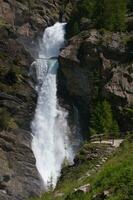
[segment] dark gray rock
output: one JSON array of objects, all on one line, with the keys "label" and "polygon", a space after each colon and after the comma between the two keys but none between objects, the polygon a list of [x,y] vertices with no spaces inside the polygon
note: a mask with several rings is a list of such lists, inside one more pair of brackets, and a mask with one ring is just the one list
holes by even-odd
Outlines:
[{"label": "dark gray rock", "polygon": [[31,150],[31,136],[30,132],[21,129],[17,129],[11,132],[5,131],[0,132],[0,199],[2,200],[3,197],[8,200],[13,199],[11,200],[27,199],[33,196],[38,196],[41,194],[42,186],[38,173],[35,166],[35,159]]},{"label": "dark gray rock", "polygon": [[60,81],[64,88],[66,88],[67,93],[72,102],[79,110],[81,126],[83,130],[83,133],[88,132],[89,122],[91,113],[95,107],[95,103],[98,97],[101,96],[105,97],[109,100],[113,107],[114,112],[121,128],[124,131],[131,130],[133,129],[133,125],[132,119],[129,115],[124,113],[125,109],[132,109],[133,103],[133,93],[132,89],[133,85],[132,73],[133,67],[133,58],[131,55],[131,51],[129,51],[128,42],[125,41],[130,40],[131,34],[130,33],[124,34],[99,31],[93,29],[93,30],[82,32],[78,35],[70,39],[66,48],[61,51],[60,58],[60,73],[62,74],[63,80],[60,76]]},{"label": "dark gray rock", "polygon": [[35,196],[39,196],[42,191],[42,184],[36,168],[34,155],[31,149],[31,143],[30,128],[30,124],[34,114],[37,96],[32,84],[33,80],[29,75],[30,67],[32,62],[37,56],[37,51],[33,50],[38,48],[37,38],[42,36],[44,29],[48,26],[52,25],[57,21],[65,21],[70,16],[72,5],[72,1],[66,2],[65,7],[64,6],[64,1],[58,0],[33,0],[35,1],[6,0],[8,1],[0,0],[0,21],[1,19],[0,28],[0,121],[0,187],[0,200],[21,200]]}]

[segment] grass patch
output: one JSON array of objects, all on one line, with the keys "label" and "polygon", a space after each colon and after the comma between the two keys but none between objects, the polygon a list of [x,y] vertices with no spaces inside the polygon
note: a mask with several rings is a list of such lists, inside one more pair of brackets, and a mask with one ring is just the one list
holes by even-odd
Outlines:
[{"label": "grass patch", "polygon": [[[54,200],[52,199],[59,200],[101,200],[105,199],[112,200],[132,200],[133,198],[133,161],[132,157],[133,153],[133,137],[130,136],[112,156],[108,160],[103,166],[101,166],[100,170],[93,172],[90,177],[85,176],[83,179],[83,177],[85,173],[89,171],[89,169],[93,169],[96,163],[96,160],[92,160],[86,161],[85,160],[76,166],[64,169],[64,171],[55,191],[53,192],[45,193],[40,199],[36,198],[35,200]],[[90,192],[85,194],[83,193],[76,193],[74,192],[74,188],[81,186],[88,183],[90,183],[91,187],[91,191]],[[109,196],[105,198],[101,198],[99,195],[103,193],[105,191],[109,191]],[[56,197],[55,194],[57,193],[61,193],[65,194],[61,197]]]}]

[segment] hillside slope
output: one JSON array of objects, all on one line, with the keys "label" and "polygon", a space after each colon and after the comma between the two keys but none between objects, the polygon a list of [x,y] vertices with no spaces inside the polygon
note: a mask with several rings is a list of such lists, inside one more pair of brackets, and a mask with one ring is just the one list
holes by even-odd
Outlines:
[{"label": "hillside slope", "polygon": [[78,156],[74,166],[68,168],[64,168],[62,176],[59,182],[55,191],[50,193],[46,193],[42,198],[35,200],[54,200],[52,199],[59,200],[104,200],[102,199],[111,200],[133,200],[133,193],[132,189],[133,185],[133,162],[132,158],[133,150],[133,141],[131,136],[122,143],[120,147],[112,152],[111,147],[102,145],[94,146],[91,144],[86,144],[81,150]]}]

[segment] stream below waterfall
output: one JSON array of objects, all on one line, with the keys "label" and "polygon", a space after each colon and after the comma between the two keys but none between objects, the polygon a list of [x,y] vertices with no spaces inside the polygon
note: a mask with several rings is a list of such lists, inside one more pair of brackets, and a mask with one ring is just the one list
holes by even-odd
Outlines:
[{"label": "stream below waterfall", "polygon": [[38,58],[34,61],[32,65],[34,65],[36,70],[37,80],[37,84],[36,89],[38,94],[38,98],[37,105],[34,118],[31,125],[33,139],[32,140],[32,149],[34,153],[36,160],[36,165],[39,172],[42,178],[44,186],[47,191],[51,185],[55,188],[58,178],[60,175],[61,170],[64,160],[67,160],[68,163],[72,164],[74,156],[74,153],[71,142],[69,139],[70,129],[67,122],[67,118],[68,114],[66,110],[65,110],[58,104],[56,78],[58,66],[58,58],[60,51],[60,49],[64,47],[65,37],[65,23],[57,23],[52,26],[45,29],[42,40],[41,40]]}]

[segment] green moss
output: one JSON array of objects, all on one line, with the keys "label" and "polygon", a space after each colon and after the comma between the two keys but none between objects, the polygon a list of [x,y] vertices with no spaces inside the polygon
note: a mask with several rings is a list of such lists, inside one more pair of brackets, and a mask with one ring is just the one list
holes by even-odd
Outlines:
[{"label": "green moss", "polygon": [[123,116],[127,118],[129,121],[133,122],[133,109],[131,108],[124,108],[122,112]]},{"label": "green moss", "polygon": [[122,34],[120,38],[121,38],[121,43],[124,45],[130,45],[128,44],[133,43],[133,36],[128,34]]},{"label": "green moss", "polygon": [[2,27],[6,28],[10,28],[11,26],[11,25],[7,23],[4,19],[0,17],[0,29]]},{"label": "green moss", "polygon": [[15,120],[11,115],[6,108],[0,108],[0,129],[3,130],[4,129],[5,130],[16,129],[18,127],[15,121]]},{"label": "green moss", "polygon": [[12,66],[8,67],[10,66],[0,66],[0,80],[1,78],[0,85],[0,91],[10,94],[14,94],[19,93],[22,91],[25,91],[25,81],[24,83],[25,76],[27,76],[26,72],[24,68],[24,67],[12,64],[9,64]]},{"label": "green moss", "polygon": [[0,59],[4,61],[6,61],[4,60],[8,58],[8,54],[5,52],[0,52]]}]

